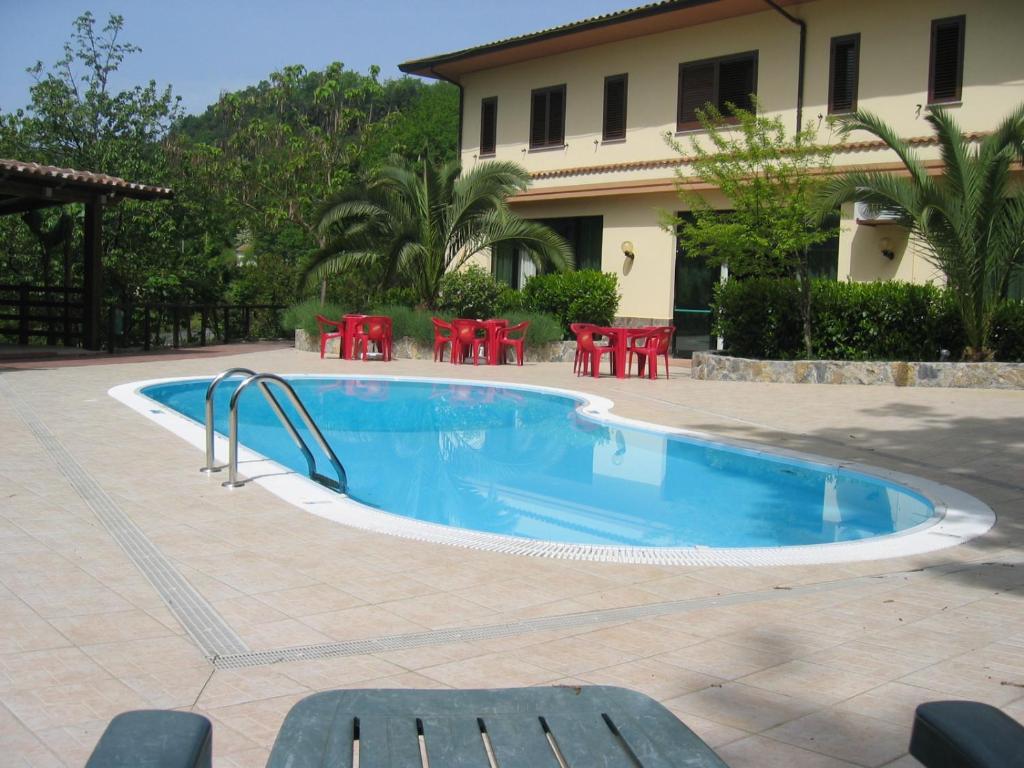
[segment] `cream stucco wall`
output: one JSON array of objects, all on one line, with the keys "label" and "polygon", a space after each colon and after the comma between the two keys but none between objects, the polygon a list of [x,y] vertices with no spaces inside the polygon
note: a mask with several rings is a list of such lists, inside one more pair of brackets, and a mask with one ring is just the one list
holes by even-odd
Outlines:
[{"label": "cream stucco wall", "polygon": [[[659,226],[659,212],[683,208],[673,194],[625,194],[620,185],[671,179],[671,167],[607,168],[613,164],[676,159],[664,136],[675,131],[678,64],[757,49],[758,53],[757,95],[764,112],[780,116],[789,128],[795,125],[799,30],[772,10],[528,61],[464,75],[463,165],[468,168],[479,162],[480,102],[484,97],[498,97],[497,159],[516,161],[537,175],[533,188],[564,197],[580,186],[608,187],[590,197],[517,204],[517,211],[532,218],[585,215],[604,215],[602,269],[618,273],[623,294],[621,316],[671,318],[675,250],[672,236]],[[931,135],[926,120],[931,20],[966,14],[965,56],[962,104],[950,106],[965,131],[989,131],[1016,105],[1024,102],[1024,58],[1018,41],[1024,25],[1024,0],[819,0],[788,7],[790,12],[806,21],[808,29],[804,113],[805,124],[826,114],[831,37],[861,33],[858,107],[875,112],[906,138]],[[897,226],[867,227],[854,222],[851,206],[844,210],[838,270],[839,280],[905,279],[920,282],[942,279],[917,246]],[[530,151],[527,145],[531,89],[566,84],[566,145],[553,150]],[[601,142],[604,77],[628,73],[627,139],[619,142]],[[892,163],[896,158],[883,150],[839,150],[836,166]],[[622,240],[632,240],[638,253],[635,263],[628,266],[619,248]],[[924,159],[938,159],[937,149],[926,145],[918,150]],[[702,135],[699,131],[676,136],[684,147]],[[887,238],[895,259],[883,257],[881,238]],[[834,140],[827,124],[820,125],[821,139]]]}]

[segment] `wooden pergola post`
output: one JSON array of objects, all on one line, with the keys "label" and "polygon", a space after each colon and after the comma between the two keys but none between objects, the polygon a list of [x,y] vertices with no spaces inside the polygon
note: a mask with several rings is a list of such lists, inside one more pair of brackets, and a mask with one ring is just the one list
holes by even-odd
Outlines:
[{"label": "wooden pergola post", "polygon": [[83,311],[83,348],[97,351],[100,347],[101,309],[103,292],[102,273],[102,214],[103,208],[102,195],[85,203],[83,260],[84,264]]}]

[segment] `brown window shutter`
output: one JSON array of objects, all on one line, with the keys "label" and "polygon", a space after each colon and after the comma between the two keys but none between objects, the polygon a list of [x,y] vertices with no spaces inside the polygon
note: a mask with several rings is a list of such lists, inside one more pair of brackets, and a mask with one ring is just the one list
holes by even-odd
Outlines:
[{"label": "brown window shutter", "polygon": [[554,88],[549,92],[548,115],[548,123],[547,146],[556,146],[564,144],[565,112],[565,86]]},{"label": "brown window shutter", "polygon": [[531,120],[530,127],[530,147],[540,147],[545,145],[547,134],[547,95],[546,91],[535,91],[532,95]]},{"label": "brown window shutter", "polygon": [[729,114],[728,104],[731,104],[738,108],[749,111],[753,109],[752,95],[756,88],[756,58],[751,56],[726,60],[719,62],[717,105],[722,114]]},{"label": "brown window shutter", "polygon": [[832,38],[831,45],[829,91],[829,105],[828,110],[830,114],[855,112],[857,105],[859,78],[859,50],[860,34],[856,34]]},{"label": "brown window shutter", "polygon": [[962,80],[964,57],[965,16],[959,16],[932,21],[932,28],[929,87],[929,103],[936,103],[960,101],[962,94]]},{"label": "brown window shutter", "polygon": [[482,100],[481,105],[481,126],[480,155],[484,156],[489,155],[494,155],[496,151],[496,121],[497,97],[490,97]]},{"label": "brown window shutter", "polygon": [[627,74],[605,77],[603,140],[620,140],[626,138],[626,124]]},{"label": "brown window shutter", "polygon": [[677,124],[677,129],[681,130],[698,126],[697,110],[704,108],[708,104],[716,104],[716,90],[715,86],[716,72],[716,64],[712,62],[681,65],[679,77],[679,90]]}]

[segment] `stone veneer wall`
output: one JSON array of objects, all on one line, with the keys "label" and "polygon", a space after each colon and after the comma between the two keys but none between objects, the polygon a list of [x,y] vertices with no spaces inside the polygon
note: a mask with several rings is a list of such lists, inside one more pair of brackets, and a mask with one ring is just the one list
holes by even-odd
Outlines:
[{"label": "stone veneer wall", "polygon": [[[537,347],[527,347],[525,359],[528,362],[554,362],[571,361],[575,358],[576,341],[559,341]],[[422,359],[433,359],[433,346],[423,345],[409,337],[402,337],[394,340],[392,353],[395,358]],[[300,329],[295,331],[295,348],[300,351],[319,353],[319,341],[317,336]],[[326,355],[337,358],[339,354],[339,340],[335,338],[329,341],[326,348]]]},{"label": "stone veneer wall", "polygon": [[859,362],[855,361],[789,361],[744,359],[706,352],[695,352],[692,359],[691,374],[693,379],[728,381],[752,381],[776,383],[810,383],[972,388],[1024,389],[1024,363]]}]

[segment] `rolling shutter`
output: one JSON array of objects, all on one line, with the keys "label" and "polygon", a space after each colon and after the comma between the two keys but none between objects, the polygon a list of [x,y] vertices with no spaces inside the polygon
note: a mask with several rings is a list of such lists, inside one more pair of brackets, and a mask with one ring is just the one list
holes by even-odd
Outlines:
[{"label": "rolling shutter", "polygon": [[565,84],[548,88],[533,90],[531,97],[530,141],[530,148],[541,148],[559,146],[564,145],[565,113],[565,97],[566,89]]},{"label": "rolling shutter", "polygon": [[491,97],[482,100],[481,107],[481,127],[480,150],[480,155],[494,155],[496,151],[496,121],[497,97]]},{"label": "rolling shutter", "polygon": [[681,65],[680,72],[678,111],[677,123],[679,129],[698,126],[699,123],[696,112],[710,103],[716,104],[716,94],[715,83],[716,67],[715,62]]},{"label": "rolling shutter", "polygon": [[547,95],[546,91],[535,91],[532,95],[532,99],[530,131],[530,147],[538,147],[546,145],[547,129]]},{"label": "rolling shutter", "polygon": [[829,93],[829,114],[852,112],[856,110],[858,91],[859,69],[859,46],[860,34],[833,38],[831,47]]},{"label": "rolling shutter", "polygon": [[731,104],[741,109],[748,111],[752,110],[753,104],[751,96],[755,89],[755,60],[749,56],[720,62],[718,77],[718,93],[717,106],[724,115],[728,113],[727,105]]},{"label": "rolling shutter", "polygon": [[932,21],[932,32],[929,89],[929,103],[955,102],[961,100],[964,45],[965,16],[943,19]]},{"label": "rolling shutter", "polygon": [[605,77],[603,141],[624,139],[626,135],[626,110],[627,74]]}]

